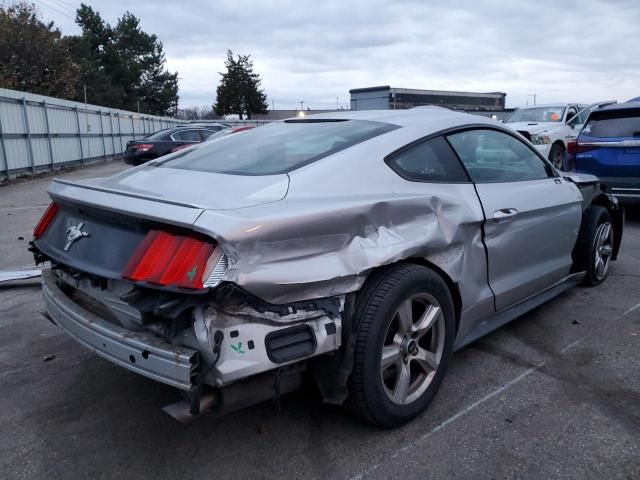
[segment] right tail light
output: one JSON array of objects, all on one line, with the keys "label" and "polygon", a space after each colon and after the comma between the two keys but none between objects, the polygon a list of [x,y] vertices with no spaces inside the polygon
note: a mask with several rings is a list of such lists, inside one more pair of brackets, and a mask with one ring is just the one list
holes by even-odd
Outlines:
[{"label": "right tail light", "polygon": [[174,286],[191,289],[201,289],[220,259],[222,252],[212,241],[193,236],[175,235],[166,231],[152,230],[146,236],[134,253],[123,273],[124,277],[130,280],[142,282],[147,282],[163,286]]}]

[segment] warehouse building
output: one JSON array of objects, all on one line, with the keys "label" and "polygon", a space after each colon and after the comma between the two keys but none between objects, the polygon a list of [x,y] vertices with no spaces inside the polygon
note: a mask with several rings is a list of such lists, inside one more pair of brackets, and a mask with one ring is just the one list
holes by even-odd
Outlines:
[{"label": "warehouse building", "polygon": [[394,88],[387,86],[376,86],[378,87],[359,88],[350,90],[351,101],[350,105],[352,110],[395,109],[405,109],[427,105],[435,105],[457,110],[462,110],[472,112],[501,112],[505,110],[505,103],[506,93],[499,92],[481,93],[447,91]]}]

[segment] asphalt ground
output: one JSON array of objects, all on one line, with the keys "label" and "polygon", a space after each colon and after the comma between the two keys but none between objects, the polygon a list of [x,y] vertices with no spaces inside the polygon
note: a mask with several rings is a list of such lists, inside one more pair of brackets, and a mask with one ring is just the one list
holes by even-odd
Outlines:
[{"label": "asphalt ground", "polygon": [[[394,430],[380,430],[362,423],[338,407],[323,405],[307,392],[284,396],[279,408],[269,402],[220,418],[207,414],[187,426],[177,423],[160,410],[180,397],[175,390],[129,372],[92,354],[42,317],[43,304],[37,279],[0,285],[0,478],[46,479],[100,478],[173,479],[230,478],[446,478],[497,479],[510,478],[639,479],[640,471],[640,210],[629,210],[620,259],[613,264],[608,280],[598,288],[573,288],[557,298],[456,353],[443,384],[430,409],[407,426]],[[28,266],[33,261],[26,249],[33,227],[49,202],[45,192],[50,176],[0,187],[0,269]],[[104,175],[126,168],[118,161],[64,174],[67,179]]]}]

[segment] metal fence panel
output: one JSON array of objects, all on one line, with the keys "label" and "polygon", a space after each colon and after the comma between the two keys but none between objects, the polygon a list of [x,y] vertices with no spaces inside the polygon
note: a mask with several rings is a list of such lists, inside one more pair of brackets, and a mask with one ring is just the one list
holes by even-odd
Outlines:
[{"label": "metal fence panel", "polygon": [[71,101],[0,88],[0,181],[20,175],[61,168],[66,165],[81,163],[120,155],[126,146],[127,141],[141,138],[161,129],[188,122],[171,118],[154,116]]}]

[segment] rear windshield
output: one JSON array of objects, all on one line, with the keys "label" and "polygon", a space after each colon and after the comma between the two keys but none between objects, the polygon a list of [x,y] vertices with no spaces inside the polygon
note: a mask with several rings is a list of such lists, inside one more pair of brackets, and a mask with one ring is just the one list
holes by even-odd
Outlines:
[{"label": "rear windshield", "polygon": [[615,116],[592,119],[585,125],[583,133],[592,137],[601,138],[616,138],[621,137],[636,138],[640,138],[640,111],[617,113]]},{"label": "rear windshield", "polygon": [[159,131],[158,131],[146,137],[146,139],[150,140],[154,140],[157,141],[165,139],[169,133],[173,131],[173,129],[164,129]]},{"label": "rear windshield", "polygon": [[156,163],[157,166],[207,172],[243,175],[265,175],[285,173],[362,142],[397,128],[396,125],[380,122],[357,120],[311,120],[293,120],[273,123],[244,132],[230,135],[217,141],[203,143],[199,146],[176,155],[167,160]]},{"label": "rear windshield", "polygon": [[539,107],[519,109],[514,112],[504,123],[525,122],[560,122],[562,119],[564,114],[565,108],[561,107],[555,107]]}]

